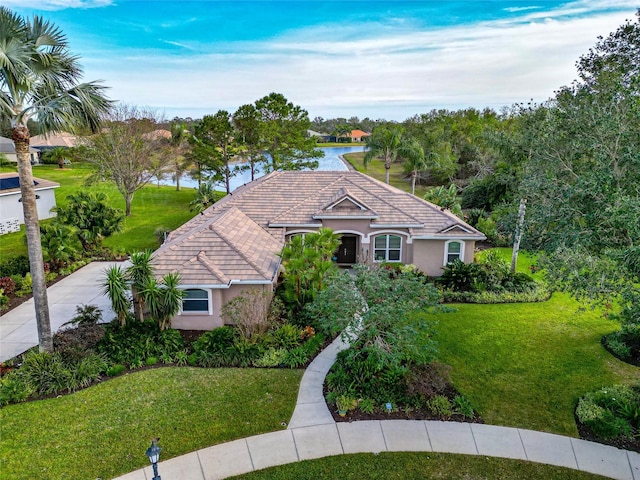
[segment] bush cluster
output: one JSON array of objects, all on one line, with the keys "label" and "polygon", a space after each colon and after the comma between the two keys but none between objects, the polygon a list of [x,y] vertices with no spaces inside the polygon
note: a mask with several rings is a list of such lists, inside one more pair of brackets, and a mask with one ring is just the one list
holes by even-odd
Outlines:
[{"label": "bush cluster", "polygon": [[621,359],[627,361],[631,360],[640,361],[640,323],[623,323],[621,329],[605,337],[605,345],[612,353]]},{"label": "bush cluster", "polygon": [[308,363],[315,355],[323,345],[325,337],[321,334],[309,334],[309,331],[291,324],[286,323],[262,335],[254,335],[249,339],[241,334],[242,330],[228,326],[218,328],[203,334],[192,344],[193,352],[188,358],[189,364],[206,367],[246,367],[250,366],[259,367],[279,367],[298,368]]},{"label": "bush cluster", "polygon": [[587,394],[579,400],[576,410],[576,416],[579,422],[590,428],[592,432],[600,438],[605,440],[620,439],[630,439],[640,434],[640,386],[614,385]]},{"label": "bush cluster", "polygon": [[509,303],[539,301],[548,300],[550,294],[544,285],[540,284],[527,274],[510,272],[508,263],[495,251],[490,250],[477,263],[466,264],[457,258],[446,266],[441,277],[435,279],[436,284],[443,290],[444,301],[449,302],[490,303]]}]

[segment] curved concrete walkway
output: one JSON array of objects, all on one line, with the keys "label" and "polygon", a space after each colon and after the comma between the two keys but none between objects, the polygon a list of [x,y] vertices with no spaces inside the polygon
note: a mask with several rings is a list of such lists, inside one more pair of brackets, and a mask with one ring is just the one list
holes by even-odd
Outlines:
[{"label": "curved concrete walkway", "polygon": [[[640,454],[574,438],[528,430],[488,425],[453,422],[396,420],[345,422],[336,423],[328,409],[322,393],[324,379],[340,350],[348,346],[338,337],[333,343],[317,356],[304,373],[300,387],[296,406],[287,429],[246,438],[210,447],[159,463],[159,474],[166,480],[215,480],[283,464],[341,454],[417,451],[468,454],[524,460],[571,468],[623,480],[640,480]],[[117,480],[152,480],[153,474],[150,466],[117,478]]]}]

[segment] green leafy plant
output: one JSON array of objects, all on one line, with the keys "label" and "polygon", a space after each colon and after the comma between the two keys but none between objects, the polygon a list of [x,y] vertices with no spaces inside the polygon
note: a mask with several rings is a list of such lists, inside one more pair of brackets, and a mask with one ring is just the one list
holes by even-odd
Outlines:
[{"label": "green leafy plant", "polygon": [[466,418],[473,418],[475,414],[473,407],[469,400],[465,396],[458,395],[453,398],[452,405],[455,413],[462,415]]},{"label": "green leafy plant", "polygon": [[358,402],[357,398],[347,394],[343,394],[336,397],[335,401],[336,407],[341,414],[354,410],[358,407]]},{"label": "green leafy plant", "polygon": [[373,400],[368,398],[363,398],[358,401],[358,406],[359,410],[366,414],[373,414],[375,410],[375,405]]},{"label": "green leafy plant", "polygon": [[22,402],[28,399],[34,392],[34,390],[28,382],[20,376],[16,370],[15,370],[0,378],[0,407],[9,404]]},{"label": "green leafy plant", "polygon": [[640,388],[626,385],[613,385],[587,394],[579,400],[576,410],[576,416],[580,422],[589,427],[595,434],[604,439],[623,438],[629,438],[638,432],[640,427]]},{"label": "green leafy plant", "polygon": [[253,365],[257,367],[277,367],[283,364],[287,356],[287,350],[282,348],[275,348],[271,347],[259,358],[253,361]]},{"label": "green leafy plant", "polygon": [[450,418],[454,412],[451,404],[448,398],[442,395],[437,395],[427,401],[426,405],[429,410],[435,415],[446,419]]},{"label": "green leafy plant", "polygon": [[110,377],[114,377],[119,375],[125,371],[126,369],[125,365],[120,364],[116,364],[111,366],[106,370],[106,374]]}]

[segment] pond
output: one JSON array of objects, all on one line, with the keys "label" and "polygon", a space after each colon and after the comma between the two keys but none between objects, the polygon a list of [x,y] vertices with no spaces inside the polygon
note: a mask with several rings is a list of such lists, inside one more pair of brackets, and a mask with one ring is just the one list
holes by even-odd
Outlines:
[{"label": "pond", "polygon": [[[324,157],[318,159],[319,166],[316,170],[331,171],[347,171],[348,169],[346,165],[339,156],[349,153],[362,152],[365,147],[364,146],[334,147],[329,147],[317,148],[324,153]],[[230,179],[231,191],[251,181],[251,174],[249,170],[245,170],[238,173]],[[198,182],[186,173],[181,179],[180,183],[181,187],[190,188],[197,188]],[[175,181],[170,177],[160,180],[160,184],[175,186]],[[215,190],[225,191],[224,182],[219,182],[215,184]],[[264,172],[259,166],[256,170],[256,178],[263,176]]]}]

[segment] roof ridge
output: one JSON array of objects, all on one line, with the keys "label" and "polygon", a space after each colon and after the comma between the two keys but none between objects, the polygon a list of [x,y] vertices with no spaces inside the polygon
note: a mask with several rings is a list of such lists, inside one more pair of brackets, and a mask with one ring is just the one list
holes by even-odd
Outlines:
[{"label": "roof ridge", "polygon": [[[230,283],[228,277],[212,263],[206,254],[204,250],[201,250],[195,258],[213,274],[220,282],[225,283]],[[188,260],[190,261],[194,259]]]},{"label": "roof ridge", "polygon": [[[216,225],[210,225],[209,228],[213,231],[234,251],[239,255],[251,266],[257,271],[266,279],[270,278],[265,269],[260,266],[235,245],[235,243],[228,238],[224,228],[218,229]],[[270,236],[269,232],[265,231],[262,227],[238,208],[236,207],[232,207],[225,212],[219,219],[220,220],[234,212],[235,210],[259,228],[266,234]]]},{"label": "roof ridge", "polygon": [[[306,198],[294,205],[288,209],[283,211],[273,219],[269,221],[269,224],[274,223],[278,223],[274,221],[284,216],[288,213],[309,201],[311,197],[306,197]],[[332,182],[326,185],[316,192],[318,194],[328,189],[341,180],[346,177],[343,175],[341,175]],[[298,173],[303,173],[301,172],[295,172]]]}]

